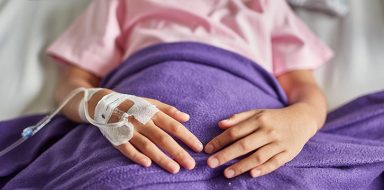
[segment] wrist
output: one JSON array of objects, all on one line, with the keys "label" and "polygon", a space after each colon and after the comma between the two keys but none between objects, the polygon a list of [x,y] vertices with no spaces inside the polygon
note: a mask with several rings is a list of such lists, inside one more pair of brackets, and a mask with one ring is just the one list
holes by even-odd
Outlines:
[{"label": "wrist", "polygon": [[321,111],[324,109],[321,109],[315,106],[305,102],[299,102],[289,106],[290,109],[292,109],[296,110],[300,117],[305,117],[304,120],[307,120],[305,121],[311,124],[307,125],[310,129],[310,132],[312,136],[325,124],[326,111]]}]

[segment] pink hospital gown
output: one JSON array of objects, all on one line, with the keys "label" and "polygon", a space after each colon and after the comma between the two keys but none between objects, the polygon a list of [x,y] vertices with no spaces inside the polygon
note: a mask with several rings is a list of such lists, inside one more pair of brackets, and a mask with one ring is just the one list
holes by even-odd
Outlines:
[{"label": "pink hospital gown", "polygon": [[281,0],[146,0],[94,0],[85,11],[48,49],[48,54],[59,62],[74,64],[100,77],[104,76],[134,52],[151,45],[161,43],[187,41],[199,42],[211,45],[235,52],[248,58],[259,64],[265,69],[276,76],[293,70],[304,69],[314,69],[326,62],[332,57],[332,51],[311,32],[294,14],[285,1]]}]

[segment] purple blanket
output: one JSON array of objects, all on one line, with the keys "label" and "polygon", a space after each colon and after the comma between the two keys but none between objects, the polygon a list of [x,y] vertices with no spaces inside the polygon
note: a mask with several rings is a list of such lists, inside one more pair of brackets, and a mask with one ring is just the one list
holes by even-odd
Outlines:
[{"label": "purple blanket", "polygon": [[[229,180],[223,176],[223,170],[228,164],[216,169],[210,169],[206,163],[208,155],[204,153],[198,153],[188,150],[198,163],[193,171],[182,170],[175,175],[166,172],[154,164],[149,168],[144,168],[133,163],[122,155],[103,137],[96,127],[76,124],[63,117],[57,117],[45,128],[25,143],[5,156],[0,158],[0,188],[7,189],[23,188],[44,189],[193,189],[365,189],[384,189],[384,91],[362,97],[344,106],[329,114],[325,127],[307,143],[300,154],[293,160],[269,175],[253,179],[248,174]],[[173,105],[190,114],[192,119],[185,125],[205,144],[221,132],[217,125],[218,121],[238,112],[259,108],[279,108],[286,105],[286,98],[281,88],[273,77],[250,60],[228,51],[197,43],[185,42],[152,46],[133,55],[102,81],[101,86],[113,89],[119,92],[154,98]],[[24,127],[36,123],[43,115],[34,115],[0,122],[0,150],[17,139]]]}]

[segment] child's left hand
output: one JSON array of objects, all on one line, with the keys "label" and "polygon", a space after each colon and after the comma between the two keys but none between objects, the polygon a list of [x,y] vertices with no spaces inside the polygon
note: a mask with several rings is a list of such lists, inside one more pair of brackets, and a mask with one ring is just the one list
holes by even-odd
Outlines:
[{"label": "child's left hand", "polygon": [[233,115],[230,119],[219,121],[219,127],[226,130],[216,137],[207,144],[205,148],[205,152],[210,153],[221,150],[208,158],[208,165],[212,168],[217,167],[231,160],[248,153],[253,152],[252,154],[225,169],[224,173],[227,178],[232,178],[245,172],[250,171],[252,178],[270,173],[294,158],[301,150],[305,144],[316,132],[319,126],[315,121],[314,117],[311,113],[310,107],[304,104],[295,104],[288,107],[280,109],[260,110],[253,110]]}]

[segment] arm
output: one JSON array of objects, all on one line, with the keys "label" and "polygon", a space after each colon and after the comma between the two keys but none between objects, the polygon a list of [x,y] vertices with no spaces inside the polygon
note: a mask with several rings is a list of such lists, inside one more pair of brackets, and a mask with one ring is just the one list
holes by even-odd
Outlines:
[{"label": "arm", "polygon": [[312,71],[308,70],[300,70],[298,71],[294,71],[282,74],[278,78],[279,83],[280,83],[287,95],[290,107],[296,107],[299,109],[303,109],[307,114],[311,116],[316,123],[316,128],[314,133],[323,126],[326,116],[327,110],[327,106],[325,97],[316,82]]},{"label": "arm", "polygon": [[290,105],[284,108],[276,109],[252,110],[234,115],[228,119],[223,120],[219,122],[219,127],[226,130],[208,143],[205,148],[206,153],[214,153],[208,160],[208,165],[213,168],[217,167],[233,159],[246,154],[251,153],[249,156],[232,165],[225,169],[224,174],[226,177],[231,178],[243,173],[249,171],[252,177],[255,177],[268,174],[293,159],[301,150],[308,141],[324,123],[326,114],[326,105],[324,96],[318,87],[314,79],[312,72],[307,70],[288,72],[277,78],[286,92]]},{"label": "arm", "polygon": [[[65,97],[72,91],[77,88],[82,87],[89,88],[93,88],[97,86],[100,80],[98,77],[74,65],[68,64],[63,67],[64,71],[61,77],[57,88],[55,92],[55,100],[58,104],[64,101]],[[63,108],[62,113],[70,119],[77,122],[82,122],[79,116],[78,110],[78,106],[83,96],[82,94],[78,94]],[[91,105],[97,103],[98,100],[93,99],[89,100]]]},{"label": "arm", "polygon": [[[198,153],[203,148],[201,142],[188,129],[183,126],[180,122],[188,121],[189,117],[187,114],[179,111],[174,107],[149,98],[143,98],[147,101],[157,106],[160,110],[145,126],[140,124],[130,117],[130,120],[135,127],[135,131],[133,137],[128,143],[120,145],[116,147],[119,151],[134,162],[147,167],[151,165],[151,161],[156,162],[159,166],[172,173],[176,173],[180,170],[180,165],[188,169],[194,168],[195,164],[194,159],[168,134],[172,134]],[[80,87],[91,88],[96,87],[101,79],[80,68],[70,64],[67,64],[63,76],[61,79],[55,95],[56,102],[60,102],[64,100],[65,96],[75,89]],[[83,95],[79,94],[68,103],[63,110],[63,114],[72,120],[81,122],[78,111],[78,105]],[[93,118],[93,113],[97,103],[103,96],[112,92],[110,89],[103,89],[92,96],[88,104],[89,115]],[[127,101],[117,107],[125,112],[130,108],[131,103]],[[168,152],[170,157],[165,154],[162,150]]]}]

